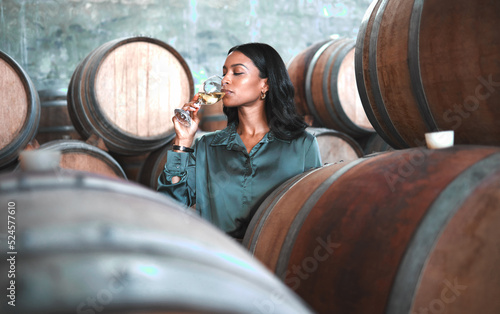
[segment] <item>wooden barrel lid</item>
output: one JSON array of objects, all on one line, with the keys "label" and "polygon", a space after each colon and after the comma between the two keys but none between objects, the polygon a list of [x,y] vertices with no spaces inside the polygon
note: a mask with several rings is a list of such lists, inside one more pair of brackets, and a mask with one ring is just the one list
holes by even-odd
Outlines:
[{"label": "wooden barrel lid", "polygon": [[321,158],[323,164],[328,163],[335,163],[343,161],[346,162],[356,160],[364,155],[362,148],[355,140],[346,134],[338,131],[325,128],[318,128],[310,127],[305,130],[316,136],[320,150]]},{"label": "wooden barrel lid", "polygon": [[127,179],[126,175],[122,168],[116,160],[104,151],[94,146],[78,140],[56,140],[54,141],[48,142],[40,146],[39,150],[57,150],[61,151],[61,158],[60,167],[64,169],[68,169],[89,172],[110,177]]},{"label": "wooden barrel lid", "polygon": [[140,137],[153,137],[172,132],[173,124],[171,118],[174,109],[180,107],[190,99],[192,79],[185,67],[185,63],[180,60],[178,55],[154,42],[135,41],[121,45],[110,51],[99,66],[95,84],[95,91],[98,102],[106,118],[120,129],[129,134]]},{"label": "wooden barrel lid", "polygon": [[16,138],[24,125],[28,111],[28,101],[24,85],[15,70],[4,60],[0,59],[0,84],[2,92],[2,96],[0,99],[0,105],[2,109],[2,123],[0,125],[0,132],[2,136],[0,139],[0,147],[4,148]]},{"label": "wooden barrel lid", "polygon": [[30,79],[20,66],[11,58],[0,51],[0,135],[0,166],[6,165],[16,159],[20,150],[22,150],[32,139],[37,129],[40,117],[40,107],[38,95]]},{"label": "wooden barrel lid", "polygon": [[155,39],[144,37],[133,37],[109,42],[97,48],[82,61],[73,75],[68,92],[68,103],[70,111],[70,117],[83,138],[89,138],[93,133],[102,138],[110,151],[125,154],[140,154],[161,147],[174,132],[172,117],[175,108],[179,108],[191,99],[194,93],[193,79],[188,66],[180,54],[167,44]]}]

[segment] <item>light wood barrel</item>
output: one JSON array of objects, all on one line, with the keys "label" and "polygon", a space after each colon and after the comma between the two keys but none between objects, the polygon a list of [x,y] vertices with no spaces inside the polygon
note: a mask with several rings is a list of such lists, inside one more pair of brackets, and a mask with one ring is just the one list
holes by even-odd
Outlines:
[{"label": "light wood barrel", "polygon": [[193,79],[187,63],[174,48],[156,39],[144,37],[133,37],[108,42],[99,47],[88,55],[78,66],[72,76],[68,90],[68,103],[70,116],[77,131],[86,139],[94,134],[103,139],[107,148],[111,151],[125,155],[138,155],[158,148],[166,143],[174,132],[172,117],[175,108],[179,108],[191,99],[194,93]]},{"label": "light wood barrel", "polygon": [[37,149],[44,150],[56,150],[61,152],[61,156],[60,167],[63,169],[68,169],[87,172],[115,178],[128,179],[124,171],[118,162],[110,155],[106,152],[94,146],[78,140],[53,140],[42,145]]},{"label": "light wood barrel", "polygon": [[364,155],[361,146],[351,137],[344,133],[329,129],[323,128],[314,128],[310,127],[305,129],[316,137],[320,149],[321,159],[323,164],[328,163],[345,162],[357,159]]},{"label": "light wood barrel", "polygon": [[457,146],[451,148],[436,150],[418,148],[382,153],[348,163],[330,165],[296,176],[277,188],[263,203],[251,221],[243,242],[250,251],[319,313],[386,313],[390,314],[438,312],[447,313],[500,313],[500,301],[495,296],[500,293],[500,276],[495,275],[500,257],[500,207],[500,148],[483,146]]},{"label": "light wood barrel", "polygon": [[[120,313],[249,313],[267,311],[271,308],[278,313],[312,313],[299,298],[234,240],[169,198],[133,183],[77,172],[15,173],[0,177],[0,201],[4,206],[3,215],[15,216],[16,226],[15,284],[16,310],[22,314],[91,312]],[[0,277],[2,287],[10,288],[8,275],[10,254],[0,260],[0,271],[6,275]],[[12,313],[4,295],[0,309],[1,313]],[[8,235],[7,217],[0,227],[0,233]]]},{"label": "light wood barrel", "polygon": [[68,139],[73,139],[78,140],[82,138],[75,129],[69,116],[67,102],[67,89],[47,89],[38,91],[41,107],[41,113],[38,131],[35,138],[41,144],[55,140]]},{"label": "light wood barrel", "polygon": [[9,167],[17,160],[19,153],[34,137],[37,131],[40,119],[40,103],[38,94],[30,78],[16,61],[6,54],[0,51],[0,151],[0,168]]},{"label": "light wood barrel", "polygon": [[295,99],[298,111],[304,115],[312,115],[317,125],[342,132],[354,137],[360,137],[375,132],[364,111],[357,88],[354,65],[355,41],[350,39],[339,39],[319,43],[311,46],[292,59],[288,66],[289,74],[296,91]]},{"label": "light wood barrel", "polygon": [[500,62],[500,39],[496,26],[500,18],[500,2],[491,0],[467,1],[416,1],[381,0],[373,2],[366,14],[359,31],[355,53],[358,90],[368,117],[374,127],[387,143],[396,148],[423,146],[425,133],[440,130],[454,130],[456,144],[491,145],[499,146],[500,142],[500,106]]}]

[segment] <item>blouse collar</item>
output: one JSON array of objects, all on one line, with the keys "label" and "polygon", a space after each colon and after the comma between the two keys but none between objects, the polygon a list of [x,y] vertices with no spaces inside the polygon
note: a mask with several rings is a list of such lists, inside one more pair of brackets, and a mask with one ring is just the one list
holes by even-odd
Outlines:
[{"label": "blouse collar", "polygon": [[[229,124],[225,129],[217,131],[211,143],[211,146],[227,146],[228,151],[234,148],[232,147],[238,148],[242,146],[241,138],[237,134],[236,128],[236,124],[234,122]],[[275,140],[279,140],[283,142],[290,143],[290,140],[283,140],[276,137],[272,131],[269,131],[263,138],[260,142],[265,143],[272,142]]]}]

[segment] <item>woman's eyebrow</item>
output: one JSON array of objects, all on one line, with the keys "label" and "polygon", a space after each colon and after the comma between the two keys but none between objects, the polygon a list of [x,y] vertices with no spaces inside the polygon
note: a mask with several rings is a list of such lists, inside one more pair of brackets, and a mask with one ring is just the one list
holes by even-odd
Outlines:
[{"label": "woman's eyebrow", "polygon": [[[247,69],[249,68],[245,66],[245,65],[241,63],[236,63],[238,64],[234,64],[230,66],[232,68],[238,66],[242,66]],[[223,69],[226,69],[226,66],[223,66]]]}]

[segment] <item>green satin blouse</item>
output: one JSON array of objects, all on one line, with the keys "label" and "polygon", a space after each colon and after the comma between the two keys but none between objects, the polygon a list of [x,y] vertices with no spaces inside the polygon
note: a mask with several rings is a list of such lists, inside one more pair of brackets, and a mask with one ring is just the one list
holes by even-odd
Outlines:
[{"label": "green satin blouse", "polygon": [[[230,235],[237,238],[243,238],[246,229],[253,215],[263,200],[276,188],[286,180],[307,170],[321,166],[321,160],[318,143],[315,137],[306,131],[299,138],[291,140],[283,140],[273,136],[272,132],[267,133],[259,143],[248,153],[243,142],[237,132],[235,125],[231,124],[226,129],[206,134],[196,140],[193,146],[195,151],[191,153],[180,153],[169,151],[163,173],[158,178],[158,191],[168,195],[188,206],[196,205],[196,209],[202,217],[209,221]],[[174,175],[181,178],[180,182],[172,184],[171,180]]]}]

